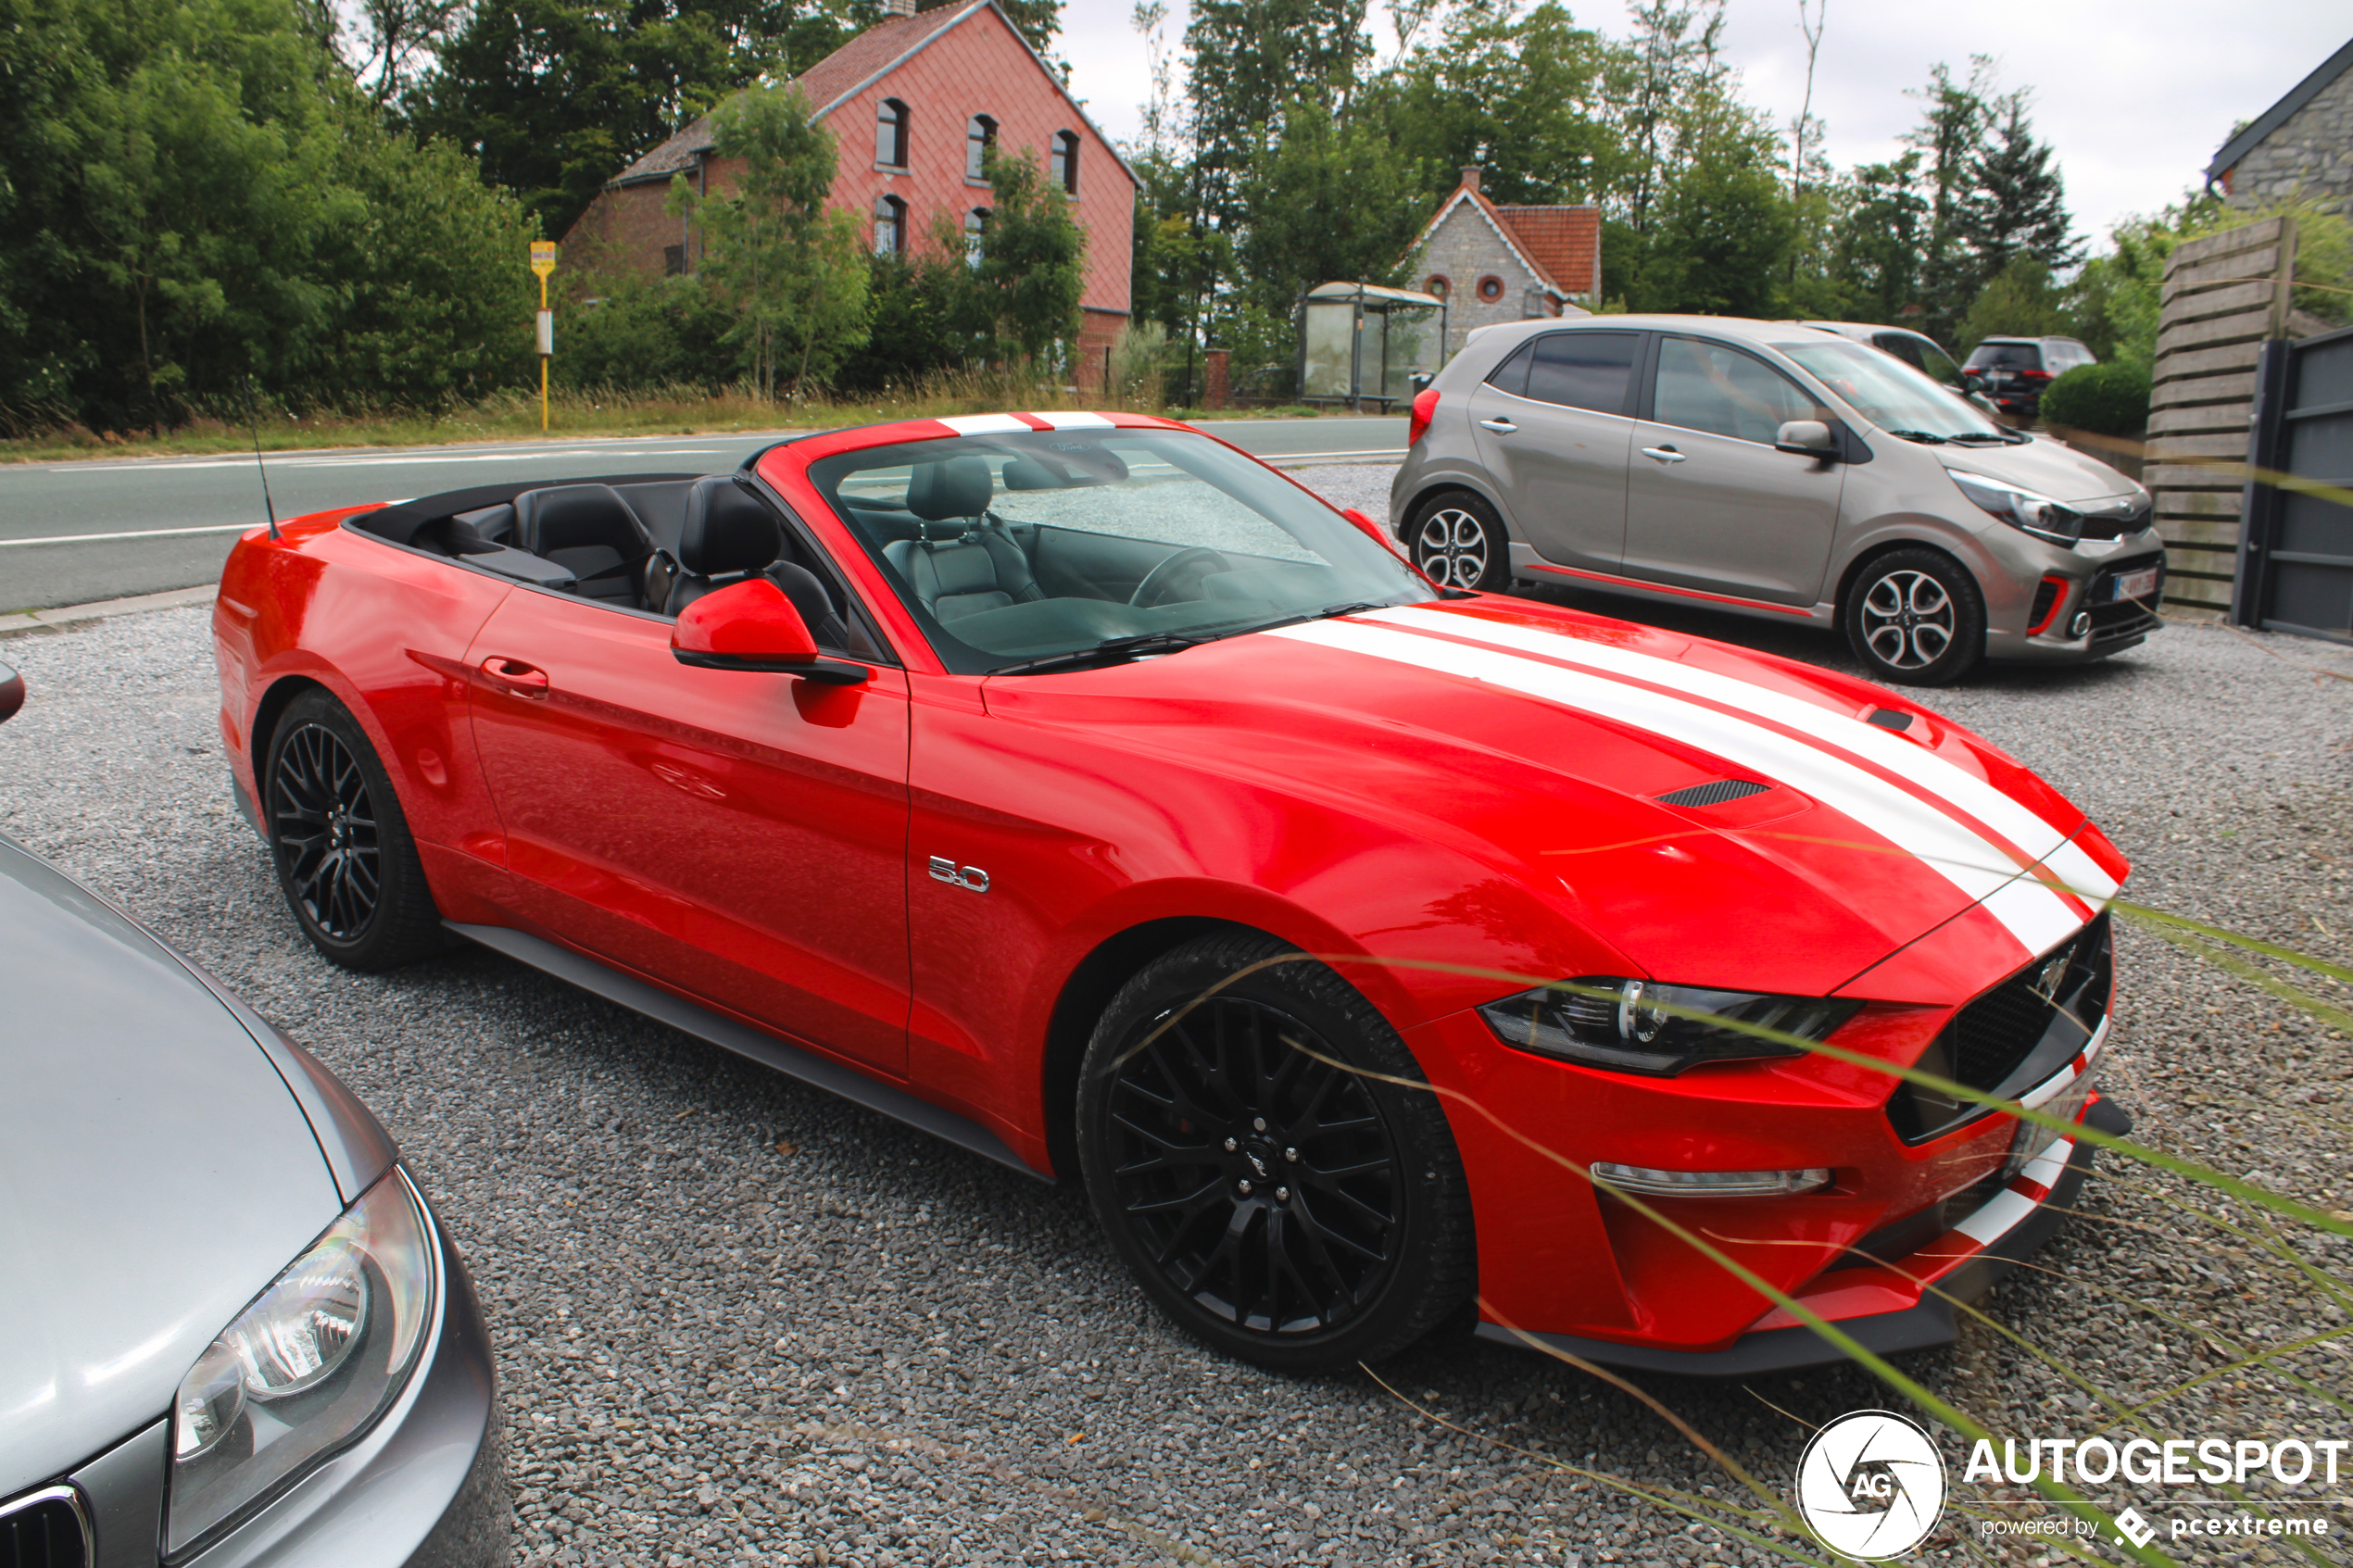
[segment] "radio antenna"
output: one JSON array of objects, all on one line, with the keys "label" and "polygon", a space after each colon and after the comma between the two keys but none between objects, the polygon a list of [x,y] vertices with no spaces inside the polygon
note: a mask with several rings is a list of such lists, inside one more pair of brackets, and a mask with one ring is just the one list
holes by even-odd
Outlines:
[{"label": "radio antenna", "polygon": [[264,502],[270,539],[277,542],[281,536],[271,500],[258,436],[258,417],[251,375],[245,377],[245,400],[248,407],[249,430],[253,438],[257,464]]}]

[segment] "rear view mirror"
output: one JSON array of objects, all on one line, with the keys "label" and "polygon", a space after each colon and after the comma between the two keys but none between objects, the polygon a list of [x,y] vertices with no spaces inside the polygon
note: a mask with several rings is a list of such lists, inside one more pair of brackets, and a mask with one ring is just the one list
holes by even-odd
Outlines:
[{"label": "rear view mirror", "polygon": [[1823,420],[1789,420],[1780,426],[1774,443],[1777,451],[1819,458],[1829,458],[1837,456],[1837,445],[1830,427]]},{"label": "rear view mirror", "polygon": [[798,610],[780,588],[767,578],[756,578],[718,590],[694,601],[678,616],[670,643],[676,660],[694,667],[742,671],[787,673],[824,684],[856,684],[872,678],[865,665],[824,659]]},{"label": "rear view mirror", "polygon": [[0,721],[4,721],[20,709],[25,698],[26,687],[22,677],[11,667],[0,663]]}]

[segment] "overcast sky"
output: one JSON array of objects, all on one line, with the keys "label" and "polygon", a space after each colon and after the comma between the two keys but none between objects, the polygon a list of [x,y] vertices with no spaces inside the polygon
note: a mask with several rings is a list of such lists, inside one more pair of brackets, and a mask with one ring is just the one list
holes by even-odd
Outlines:
[{"label": "overcast sky", "polygon": [[[1831,0],[1815,79],[1815,113],[1829,124],[1829,156],[1840,168],[1893,157],[1919,107],[1903,90],[1921,84],[1939,59],[1965,76],[1970,54],[1993,56],[2003,85],[2033,87],[2037,132],[2056,146],[2076,228],[2100,240],[2119,217],[2158,209],[2192,186],[2237,121],[2256,117],[2353,36],[2353,10],[2342,0],[2245,0],[2231,8],[2180,0]],[[1060,51],[1073,63],[1073,85],[1103,132],[1122,141],[1137,134],[1150,83],[1142,44],[1129,23],[1130,0],[1066,0]],[[1744,75],[1747,96],[1787,124],[1803,98],[1806,58],[1793,0],[1730,0],[1727,56]],[[1621,37],[1629,29],[1621,5],[1571,5],[1578,22]],[[1170,0],[1169,39],[1180,46],[1187,0]],[[1395,45],[1384,16],[1375,30],[1385,58]]]}]

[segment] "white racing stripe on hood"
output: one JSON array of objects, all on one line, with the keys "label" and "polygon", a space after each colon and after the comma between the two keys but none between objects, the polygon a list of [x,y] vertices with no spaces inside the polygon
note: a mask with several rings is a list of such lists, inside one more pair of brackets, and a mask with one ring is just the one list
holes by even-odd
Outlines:
[{"label": "white racing stripe on hood", "polygon": [[1367,623],[1327,620],[1269,630],[1265,635],[1283,637],[1484,682],[1615,721],[1707,751],[1769,780],[1780,781],[1826,804],[1909,854],[2000,920],[2030,956],[2042,952],[2082,923],[2056,893],[2016,870],[2008,855],[1943,811],[1828,749],[1709,708],[1601,675],[1539,662],[1508,650],[1449,642]]},{"label": "white racing stripe on hood", "polygon": [[1437,632],[1647,681],[1692,696],[1724,704],[1824,740],[1897,775],[1974,818],[2033,859],[2044,860],[2059,882],[2096,909],[2117,892],[2117,883],[2063,833],[1994,785],[1922,746],[1859,718],[1823,708],[1813,701],[1710,670],[1579,637],[1498,623],[1466,615],[1403,608],[1365,613],[1365,619]]}]

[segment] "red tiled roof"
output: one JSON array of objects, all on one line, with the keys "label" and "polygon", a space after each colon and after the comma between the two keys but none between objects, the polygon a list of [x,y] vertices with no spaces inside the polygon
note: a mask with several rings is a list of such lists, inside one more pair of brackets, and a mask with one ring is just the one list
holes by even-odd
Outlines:
[{"label": "red tiled roof", "polygon": [[[925,44],[973,10],[988,4],[990,0],[967,0],[909,17],[891,17],[862,32],[796,79],[816,114],[821,115],[877,74]],[[698,155],[713,144],[710,115],[693,121],[623,170],[610,183],[618,186],[667,177],[692,166]]]},{"label": "red tiled roof", "polygon": [[1523,252],[1567,295],[1592,295],[1599,289],[1599,209],[1592,206],[1504,206],[1490,204],[1492,211],[1518,242]]}]

